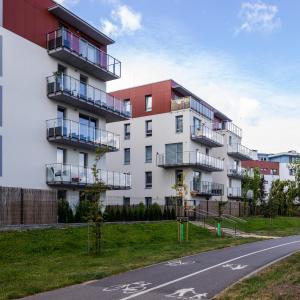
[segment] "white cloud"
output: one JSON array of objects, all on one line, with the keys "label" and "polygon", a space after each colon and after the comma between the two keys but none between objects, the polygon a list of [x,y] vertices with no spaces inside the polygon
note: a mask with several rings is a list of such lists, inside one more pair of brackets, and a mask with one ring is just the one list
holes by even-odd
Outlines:
[{"label": "white cloud", "polygon": [[276,87],[260,78],[252,79],[240,69],[230,57],[218,53],[198,52],[187,55],[176,54],[171,50],[155,50],[150,47],[139,48],[133,46],[124,50],[123,46],[113,55],[122,61],[122,78],[108,83],[108,90],[110,91],[162,80],[173,79],[187,88],[231,118],[235,124],[243,128],[243,145],[262,151],[277,152],[289,149],[300,149],[300,140],[296,138],[299,134],[300,94],[285,92],[284,90],[278,91]]},{"label": "white cloud", "polygon": [[134,32],[142,28],[141,22],[142,18],[142,13],[136,12],[126,5],[118,4],[116,8],[112,10],[111,15],[111,20],[105,19],[101,21],[101,29],[105,34],[109,35],[113,35],[115,36],[123,34],[129,34]]},{"label": "white cloud", "polygon": [[57,1],[57,3],[66,7],[68,7],[76,5],[81,1],[79,0],[55,0],[56,3]]},{"label": "white cloud", "polygon": [[241,19],[242,23],[237,31],[237,32],[259,32],[270,33],[281,27],[281,20],[278,16],[278,6],[269,4],[259,1],[255,2],[246,2],[242,3],[241,8],[239,14],[239,18]]}]

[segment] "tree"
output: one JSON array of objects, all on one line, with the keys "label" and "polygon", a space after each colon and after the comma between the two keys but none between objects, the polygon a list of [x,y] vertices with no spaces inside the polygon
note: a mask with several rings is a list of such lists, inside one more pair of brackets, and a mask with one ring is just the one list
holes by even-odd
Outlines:
[{"label": "tree", "polygon": [[173,199],[173,204],[175,201],[176,210],[176,214],[177,212],[178,201],[180,198],[181,202],[181,207],[184,203],[184,213],[186,213],[186,202],[185,198],[188,192],[188,188],[184,181],[185,179],[185,178],[184,174],[182,174],[171,188],[175,190],[176,196],[174,200]]},{"label": "tree", "polygon": [[89,252],[93,252],[98,255],[101,251],[102,230],[103,218],[103,209],[104,207],[102,197],[103,193],[107,190],[107,187],[101,178],[101,173],[99,172],[98,165],[101,159],[105,154],[108,150],[108,148],[97,148],[94,162],[92,167],[93,183],[91,186],[86,189],[84,193],[89,200],[89,207],[86,217],[89,223]]}]

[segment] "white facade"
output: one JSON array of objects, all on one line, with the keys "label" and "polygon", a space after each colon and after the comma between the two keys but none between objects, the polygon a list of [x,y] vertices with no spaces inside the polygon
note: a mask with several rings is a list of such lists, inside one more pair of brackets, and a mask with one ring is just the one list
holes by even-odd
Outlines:
[{"label": "white facade", "polygon": [[[2,136],[2,176],[0,176],[0,186],[45,189],[53,188],[66,191],[67,198],[73,205],[79,201],[79,189],[70,187],[50,187],[46,182],[46,164],[52,164],[57,163],[57,148],[64,148],[66,154],[64,163],[79,167],[79,152],[87,153],[86,167],[92,167],[95,157],[95,151],[72,146],[48,142],[46,134],[46,120],[57,118],[59,106],[65,110],[65,118],[79,122],[79,114],[90,117],[96,120],[97,128],[105,130],[106,119],[98,114],[89,112],[61,102],[48,99],[46,77],[58,71],[58,63],[66,68],[66,74],[79,80],[81,75],[86,76],[88,83],[104,91],[106,90],[106,83],[64,62],[51,57],[45,49],[0,26],[0,35],[3,39],[3,77],[0,77],[0,85],[3,91],[3,125],[0,129],[0,136]],[[103,158],[98,167],[107,170],[105,158]]]},{"label": "white facade", "polygon": [[[234,166],[233,159],[227,153],[227,147],[229,131],[225,130],[213,131],[213,124],[211,120],[189,108],[188,109],[174,110],[170,112],[134,118],[129,121],[112,123],[107,125],[108,130],[119,133],[121,137],[121,144],[120,151],[116,153],[110,153],[107,157],[108,164],[114,167],[122,165],[122,172],[130,172],[132,175],[132,189],[123,193],[116,191],[108,191],[108,202],[122,205],[123,196],[130,198],[130,204],[136,204],[140,202],[145,202],[145,197],[151,197],[153,202],[161,204],[165,204],[168,197],[177,195],[172,187],[176,181],[176,171],[183,170],[186,185],[188,189],[185,199],[190,200],[210,199],[213,200],[227,200],[227,192],[229,185],[229,180],[232,187],[241,188],[241,179],[228,178],[227,173],[227,169]],[[186,156],[191,155],[193,161],[194,153],[199,153],[199,159],[201,162],[201,155],[207,155],[213,160],[215,159],[222,167],[220,171],[208,170],[198,165],[180,165],[167,168],[159,166],[160,155],[166,152],[166,144],[182,143],[183,158],[183,163],[187,161]],[[200,119],[202,129],[203,125],[207,128],[206,135],[207,137],[216,139],[225,143],[220,147],[208,145],[196,139],[192,139],[191,133],[191,129],[194,125],[194,118]],[[196,171],[200,172],[200,180],[203,193],[195,193],[195,187],[193,184],[193,178]],[[145,188],[145,172],[152,171],[152,188]],[[183,131],[178,133],[175,126],[176,122],[176,116],[183,116]],[[152,120],[152,137],[147,137],[145,133],[146,120]],[[145,162],[146,150],[146,146],[152,146],[152,163]],[[130,164],[124,164],[124,149],[130,149]],[[124,124],[130,124],[130,139],[125,139]],[[218,187],[213,189],[213,193],[205,193],[205,189],[209,189],[210,184],[217,184]],[[222,185],[223,192],[220,196],[218,192],[219,185]],[[240,143],[240,138],[236,137],[236,142]],[[240,161],[237,162],[236,169],[240,166]]]}]

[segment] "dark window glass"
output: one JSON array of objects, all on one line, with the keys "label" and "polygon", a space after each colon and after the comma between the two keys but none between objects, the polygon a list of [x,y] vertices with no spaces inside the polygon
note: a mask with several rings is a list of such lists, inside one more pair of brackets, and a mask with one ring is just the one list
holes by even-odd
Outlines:
[{"label": "dark window glass", "polygon": [[123,205],[126,206],[130,206],[130,197],[123,197]]},{"label": "dark window glass", "polygon": [[145,124],[146,128],[145,127],[146,135],[147,136],[152,136],[152,120],[147,120]]},{"label": "dark window glass", "polygon": [[152,205],[152,197],[145,197],[145,206],[148,207]]},{"label": "dark window glass", "polygon": [[145,149],[145,162],[147,163],[151,163],[152,161],[152,146],[146,146]]},{"label": "dark window glass", "polygon": [[183,116],[176,116],[175,121],[176,119],[176,133],[182,133],[183,131]]},{"label": "dark window glass", "polygon": [[124,139],[130,139],[130,124],[124,124]]},{"label": "dark window glass", "polygon": [[151,172],[147,171],[149,172],[145,172],[145,188],[152,188],[152,172]]},{"label": "dark window glass", "polygon": [[181,184],[182,186],[183,180],[183,170],[176,170],[175,173],[175,183],[177,184]]},{"label": "dark window glass", "polygon": [[130,148],[125,148],[124,151],[124,164],[128,164],[126,165],[130,164]]}]

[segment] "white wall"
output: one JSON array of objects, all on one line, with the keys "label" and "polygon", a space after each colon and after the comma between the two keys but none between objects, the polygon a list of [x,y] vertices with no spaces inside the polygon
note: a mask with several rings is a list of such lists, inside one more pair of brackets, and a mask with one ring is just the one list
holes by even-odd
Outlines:
[{"label": "white wall", "polygon": [[[175,196],[175,192],[171,187],[175,182],[175,170],[183,169],[185,177],[185,182],[189,189],[192,178],[193,169],[189,167],[183,168],[182,167],[166,169],[156,166],[156,153],[164,154],[165,150],[165,144],[174,143],[183,143],[183,151],[195,151],[197,148],[200,152],[205,153],[205,146],[190,139],[190,127],[193,123],[193,115],[199,118],[209,126],[210,122],[204,118],[189,109],[160,114],[136,118],[126,121],[107,124],[107,129],[120,134],[121,136],[121,151],[116,153],[111,153],[107,154],[107,163],[114,168],[121,166],[121,171],[132,173],[132,189],[128,191],[107,191],[108,201],[116,203],[116,199],[122,202],[122,196],[131,197],[131,203],[137,203],[144,200],[144,197],[152,197],[152,201],[164,204],[164,197]],[[175,128],[175,117],[179,115],[183,115],[183,133],[176,133]],[[152,189],[145,189],[145,171],[152,171]],[[145,163],[145,146],[152,145],[152,163]],[[152,120],[152,137],[145,137],[145,120]],[[124,165],[124,148],[131,148],[131,161],[130,165]],[[130,140],[124,140],[124,124],[130,123],[131,127],[131,135]],[[202,181],[212,181],[212,174],[209,172],[201,171]],[[197,197],[192,197],[189,192],[186,199],[200,199]]]},{"label": "white wall", "polygon": [[[106,122],[103,118],[48,99],[46,91],[46,77],[52,75],[57,69],[58,61],[50,57],[45,49],[1,27],[0,33],[3,37],[3,78],[0,77],[0,83],[3,87],[3,126],[0,130],[0,134],[3,138],[3,175],[0,179],[0,185],[7,186],[47,189],[45,164],[56,162],[56,149],[61,145],[49,143],[46,138],[46,120],[56,118],[58,105],[65,107],[68,119],[79,121],[79,112],[95,117],[98,121],[98,127],[105,128]],[[63,146],[67,151],[67,163],[78,165],[79,160],[78,155],[81,150]],[[90,84],[105,90],[106,84],[88,75]],[[67,66],[69,75],[79,79],[80,73],[74,67],[61,63]],[[93,151],[82,150],[89,154],[89,167],[93,164],[95,155]],[[105,158],[98,167],[105,168]],[[69,196],[74,200],[74,194]]]}]

